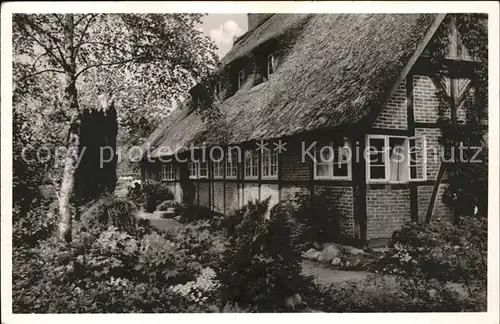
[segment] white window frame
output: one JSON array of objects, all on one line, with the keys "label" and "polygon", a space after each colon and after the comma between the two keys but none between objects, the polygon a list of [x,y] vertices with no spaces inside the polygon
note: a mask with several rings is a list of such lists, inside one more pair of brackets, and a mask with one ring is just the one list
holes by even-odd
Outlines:
[{"label": "white window frame", "polygon": [[[208,162],[206,161],[197,161],[198,169],[198,179],[208,179],[209,177],[209,173]],[[203,175],[202,176],[201,171],[203,168],[205,171],[205,175]]]},{"label": "white window frame", "polygon": [[[426,140],[426,136],[414,136],[410,137],[393,135],[387,135],[371,134],[366,136],[366,141],[367,149],[370,145],[370,139],[383,139],[384,141],[383,156],[385,168],[385,179],[371,179],[371,168],[372,164],[370,163],[369,156],[371,151],[367,151],[366,170],[366,182],[376,184],[378,183],[395,184],[423,181],[427,181],[427,163]],[[400,138],[404,139],[406,150],[406,168],[407,168],[406,172],[407,178],[400,181],[390,181],[390,138]],[[411,139],[417,140],[418,138],[422,138],[422,152],[423,162],[421,163],[422,169],[422,177],[418,178],[412,179],[411,174],[411,163],[409,155],[410,151],[409,143]]]},{"label": "white window frame", "polygon": [[[224,178],[225,168],[224,158],[223,158],[219,161],[215,161],[215,159],[212,163],[213,167],[213,178],[216,179],[222,179]],[[219,171],[223,170],[222,171],[222,172]]]},{"label": "white window frame", "polygon": [[242,69],[238,72],[238,81],[237,79],[238,83],[238,90],[241,89],[245,81],[245,71],[246,70]]},{"label": "white window frame", "polygon": [[[426,149],[427,145],[426,136],[424,135],[422,136],[416,136],[408,137],[406,141],[407,147],[406,145],[406,149],[408,156],[407,155],[408,172],[408,181],[412,182],[425,181],[427,180],[427,151]],[[422,166],[422,177],[420,178],[412,178],[411,174],[411,170],[412,166],[418,167],[418,164],[413,165],[411,164],[410,145],[410,141],[413,140],[417,141],[418,137],[422,139],[422,154],[423,160],[421,164]],[[418,175],[418,170],[417,168],[416,174]]]},{"label": "white window frame", "polygon": [[[225,165],[225,173],[226,179],[237,179],[238,171],[238,154],[239,153],[235,152],[235,155],[233,155],[228,151],[226,155],[227,157]],[[237,173],[233,175],[233,170]]]},{"label": "white window frame", "polygon": [[[244,179],[249,180],[254,180],[258,179],[259,173],[259,166],[258,168],[259,160],[259,152],[256,150],[247,150],[245,151],[244,162]],[[251,170],[251,174],[247,176],[247,169]],[[250,156],[249,162],[250,160],[250,165],[247,164],[248,160],[247,158],[249,154]],[[256,170],[256,174],[252,174],[254,170]],[[257,163],[257,166],[255,167],[254,163]],[[256,162],[254,159],[256,156]]]},{"label": "white window frame", "polygon": [[[314,180],[352,180],[352,165],[351,160],[347,161],[347,175],[345,176],[335,176],[333,173],[333,168],[334,164],[339,163],[334,161],[324,162],[320,162],[316,154],[317,150],[315,147],[314,154],[315,159],[314,164],[313,176]],[[329,169],[328,175],[324,176],[317,176],[317,170],[318,164],[327,164]],[[345,140],[344,146],[337,148],[339,149],[334,149],[334,144],[332,140],[328,144],[333,150],[334,154],[338,154],[338,150],[342,148],[350,149],[349,141]],[[315,145],[319,145],[318,143]],[[334,152],[337,151],[337,153]]]},{"label": "white window frame", "polygon": [[[270,149],[265,148],[262,150],[261,159],[261,171],[262,179],[277,179],[278,177],[279,168],[278,166],[279,162],[278,155],[278,151]],[[266,166],[267,166],[270,173],[269,174],[265,174],[264,169],[265,171]],[[267,165],[265,165],[265,160],[266,162],[265,156],[269,154],[269,158],[267,161]],[[275,172],[275,174],[272,173],[273,169]]]},{"label": "white window frame", "polygon": [[[175,179],[175,169],[172,162],[167,162],[169,163],[163,163],[162,166],[162,180],[165,181],[174,181]],[[167,167],[168,165],[168,169]]]},{"label": "white window frame", "polygon": [[[189,161],[188,163],[189,175],[189,179],[198,179],[198,169],[197,162],[195,161]],[[192,174],[192,171],[194,171],[194,174]]]},{"label": "white window frame", "polygon": [[[267,56],[266,66],[267,74],[267,78],[269,78],[271,74],[275,73],[277,68],[277,63],[275,66],[275,62],[277,59],[277,53],[272,53]],[[271,67],[272,71],[271,73],[270,69]]]}]

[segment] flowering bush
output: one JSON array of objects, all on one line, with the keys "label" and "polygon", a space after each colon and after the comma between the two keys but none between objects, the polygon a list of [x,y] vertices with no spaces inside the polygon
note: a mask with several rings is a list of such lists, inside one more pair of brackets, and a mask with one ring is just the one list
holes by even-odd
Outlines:
[{"label": "flowering bush", "polygon": [[174,198],[173,194],[164,182],[151,180],[147,180],[142,182],[142,184],[137,184],[136,183],[134,187],[130,187],[127,195],[127,199],[134,202],[139,206],[144,207],[147,212],[154,212],[157,206],[162,202],[166,200],[173,200]]},{"label": "flowering bush", "polygon": [[209,267],[202,269],[200,274],[195,281],[190,281],[184,284],[180,284],[170,287],[172,292],[181,296],[186,299],[187,302],[191,302],[202,308],[214,303],[215,302],[220,284],[216,279],[217,275],[213,269]]}]

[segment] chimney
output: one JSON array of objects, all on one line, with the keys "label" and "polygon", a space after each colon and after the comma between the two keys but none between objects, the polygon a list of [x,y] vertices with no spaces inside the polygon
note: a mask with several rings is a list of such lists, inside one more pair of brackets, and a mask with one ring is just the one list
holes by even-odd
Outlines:
[{"label": "chimney", "polygon": [[262,23],[273,15],[273,13],[249,13],[248,15],[247,13],[248,23],[248,31],[250,31],[254,29]]}]

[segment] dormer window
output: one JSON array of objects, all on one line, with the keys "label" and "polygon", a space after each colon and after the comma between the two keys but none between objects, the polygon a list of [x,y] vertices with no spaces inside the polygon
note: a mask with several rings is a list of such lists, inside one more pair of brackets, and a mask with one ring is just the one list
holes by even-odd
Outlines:
[{"label": "dormer window", "polygon": [[238,89],[241,89],[244,83],[245,79],[245,70],[243,69],[238,72]]},{"label": "dormer window", "polygon": [[267,60],[267,77],[268,77],[276,71],[278,64],[278,55],[275,53],[268,55]]},{"label": "dormer window", "polygon": [[214,86],[214,90],[213,94],[215,99],[220,99],[221,85],[220,81],[217,81]]}]

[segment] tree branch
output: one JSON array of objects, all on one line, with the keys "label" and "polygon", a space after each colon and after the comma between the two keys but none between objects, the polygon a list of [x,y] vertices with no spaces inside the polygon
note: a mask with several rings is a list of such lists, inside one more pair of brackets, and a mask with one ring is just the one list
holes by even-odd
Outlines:
[{"label": "tree branch", "polygon": [[[87,31],[90,26],[90,23],[99,15],[95,14],[90,14],[91,16],[86,23],[81,34],[79,39],[74,48],[74,59],[75,61],[78,54],[79,49]],[[85,16],[81,18],[75,25],[76,26]]]},{"label": "tree branch", "polygon": [[34,73],[24,76],[18,80],[20,81],[25,80],[27,79],[43,73],[49,72],[58,73],[62,73],[62,74],[66,73],[66,72],[62,70],[50,69],[46,69],[44,70],[38,71]]},{"label": "tree branch", "polygon": [[90,65],[84,68],[77,73],[76,72],[75,79],[80,75],[86,71],[90,69],[95,67],[110,66],[125,64],[131,62],[132,62],[138,59],[138,57],[134,57],[132,58],[120,61],[115,62],[99,63]]}]

